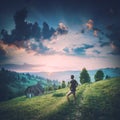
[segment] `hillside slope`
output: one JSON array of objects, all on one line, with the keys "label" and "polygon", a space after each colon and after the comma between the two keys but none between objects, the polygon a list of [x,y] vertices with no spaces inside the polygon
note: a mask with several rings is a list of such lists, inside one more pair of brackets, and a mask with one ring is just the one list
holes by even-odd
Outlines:
[{"label": "hillside slope", "polygon": [[32,74],[26,73],[18,73],[13,71],[5,70],[3,67],[0,71],[0,101],[3,101],[8,100],[12,98],[18,97],[19,96],[23,96],[25,93],[25,89],[29,86],[35,85],[39,82],[42,87],[45,88],[49,86],[53,86],[54,85],[58,86],[60,83],[58,81],[52,80],[47,79],[40,76],[30,75]]},{"label": "hillside slope", "polygon": [[90,84],[85,84],[77,88],[77,99],[76,104],[73,104],[73,98],[71,95],[71,102],[69,103],[67,102],[66,97],[66,93],[68,90],[68,88],[63,89],[52,92],[52,93],[36,97],[34,97],[30,99],[25,97],[26,96],[16,98],[5,102],[1,102],[0,105],[0,120],[62,120],[112,120],[119,120],[120,116],[120,88],[119,90],[120,84],[120,78],[113,78],[115,79],[111,79],[98,82]]}]

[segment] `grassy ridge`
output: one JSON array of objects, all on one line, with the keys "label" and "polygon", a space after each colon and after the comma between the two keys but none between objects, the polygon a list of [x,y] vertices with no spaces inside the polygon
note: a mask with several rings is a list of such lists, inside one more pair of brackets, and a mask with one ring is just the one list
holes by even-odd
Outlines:
[{"label": "grassy ridge", "polygon": [[[87,87],[83,93],[83,100],[81,101],[82,109],[82,115],[81,119],[88,120],[96,119],[97,120],[119,120],[120,118],[120,78],[114,78],[116,79],[112,79],[98,82],[92,84]],[[88,116],[88,118],[85,117]],[[85,118],[87,119],[84,119]]]},{"label": "grassy ridge", "polygon": [[[73,102],[68,103],[65,96],[68,90],[68,88],[63,89],[55,91],[52,93],[40,96],[34,97],[30,99],[25,97],[26,96],[16,98],[5,102],[1,102],[0,105],[0,120],[62,120],[80,120],[108,120],[119,120],[120,114],[119,116],[120,110],[120,88],[119,90],[120,84],[120,78],[116,78],[114,79],[106,80],[90,84],[85,84],[77,88],[77,100],[75,105],[74,106]],[[73,101],[73,97],[71,95],[71,101]]]},{"label": "grassy ridge", "polygon": [[[31,98],[26,98],[25,96],[16,98],[9,101],[0,103],[0,120],[31,120],[35,119],[36,120],[44,119],[46,118],[47,120],[47,116],[48,116],[54,113],[59,109],[60,109],[60,107],[66,100],[64,96],[65,96],[67,89],[62,89],[64,90],[57,91],[57,94],[56,92],[49,94],[48,94],[41,96],[34,97],[30,99]],[[54,97],[55,94],[58,95],[62,93],[63,94],[58,97]]]}]

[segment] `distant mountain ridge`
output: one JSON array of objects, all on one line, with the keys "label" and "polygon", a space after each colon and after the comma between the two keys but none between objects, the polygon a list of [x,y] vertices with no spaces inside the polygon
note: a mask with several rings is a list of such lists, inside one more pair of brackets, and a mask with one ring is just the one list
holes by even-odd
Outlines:
[{"label": "distant mountain ridge", "polygon": [[[46,78],[54,80],[63,81],[61,80],[69,81],[70,79],[70,75],[73,74],[74,75],[76,80],[79,82],[80,80],[79,81],[80,73],[82,71],[62,71],[60,72],[54,72],[50,73],[46,72],[33,72],[29,74],[31,74],[38,75],[39,77],[39,75]],[[101,70],[104,72],[105,78],[107,74],[109,77],[120,77],[120,68],[101,68],[100,70]],[[91,78],[91,81],[94,82],[94,76],[97,71],[98,70],[100,69],[95,69],[97,70],[87,70]]]}]

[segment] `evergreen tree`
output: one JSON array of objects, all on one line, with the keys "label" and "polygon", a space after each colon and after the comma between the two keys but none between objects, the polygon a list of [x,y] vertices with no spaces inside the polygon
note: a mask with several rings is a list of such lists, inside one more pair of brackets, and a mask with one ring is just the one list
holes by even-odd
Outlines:
[{"label": "evergreen tree", "polygon": [[90,77],[88,71],[87,72],[86,68],[83,68],[80,74],[80,83],[82,84],[86,83],[90,83]]},{"label": "evergreen tree", "polygon": [[104,76],[104,74],[102,70],[98,70],[95,75],[94,77],[95,81],[98,81],[103,80]]},{"label": "evergreen tree", "polygon": [[62,88],[65,88],[66,86],[66,84],[64,80],[62,82]]},{"label": "evergreen tree", "polygon": [[60,86],[59,84],[58,89],[61,89],[61,85]]},{"label": "evergreen tree", "polygon": [[68,81],[67,87],[70,87],[70,82]]}]

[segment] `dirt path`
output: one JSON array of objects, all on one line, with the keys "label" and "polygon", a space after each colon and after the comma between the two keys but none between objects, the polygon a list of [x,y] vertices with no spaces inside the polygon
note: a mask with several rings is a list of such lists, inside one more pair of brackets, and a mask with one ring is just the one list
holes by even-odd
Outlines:
[{"label": "dirt path", "polygon": [[68,120],[80,120],[81,116],[81,104],[82,98],[80,96],[77,98],[77,102],[75,103],[71,103],[71,105],[73,105],[72,111],[74,112],[70,113],[70,115],[65,119]]},{"label": "dirt path", "polygon": [[72,110],[73,108],[72,112],[73,111],[66,119],[67,120],[81,120],[82,111],[81,113],[82,110],[81,107],[82,109],[81,105],[82,107],[83,93],[86,88],[86,87],[82,90],[84,91],[79,92],[77,95],[77,99],[75,105],[72,101],[71,105],[73,105],[73,106]]}]

